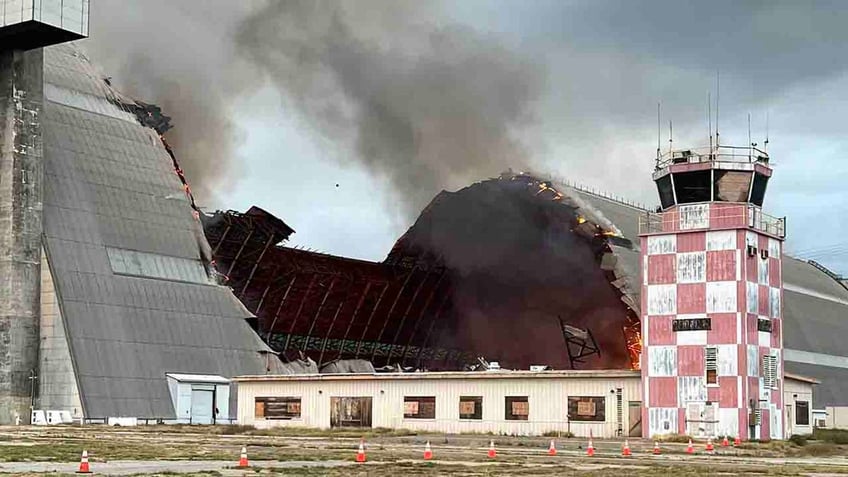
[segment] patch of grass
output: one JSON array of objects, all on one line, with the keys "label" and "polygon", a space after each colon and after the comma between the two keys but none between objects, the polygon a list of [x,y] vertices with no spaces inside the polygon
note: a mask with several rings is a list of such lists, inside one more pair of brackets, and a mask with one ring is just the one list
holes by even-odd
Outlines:
[{"label": "patch of grass", "polygon": [[802,446],[804,447],[799,447],[791,452],[792,455],[800,456],[821,457],[829,456],[844,455],[846,450],[845,447],[831,443],[815,442]]},{"label": "patch of grass", "polygon": [[848,430],[836,429],[821,429],[817,428],[813,430],[812,439],[814,440],[827,442],[835,444],[848,444]]},{"label": "patch of grass", "polygon": [[658,437],[657,440],[661,442],[680,443],[687,443],[692,440],[691,436],[678,434],[669,434],[663,435]]},{"label": "patch of grass", "polygon": [[808,438],[811,436],[807,435],[802,435],[794,434],[790,436],[789,441],[798,446],[804,446],[807,444]]},{"label": "patch of grass", "polygon": [[543,432],[542,437],[568,438],[573,438],[575,434],[569,431],[548,431],[544,433]]}]

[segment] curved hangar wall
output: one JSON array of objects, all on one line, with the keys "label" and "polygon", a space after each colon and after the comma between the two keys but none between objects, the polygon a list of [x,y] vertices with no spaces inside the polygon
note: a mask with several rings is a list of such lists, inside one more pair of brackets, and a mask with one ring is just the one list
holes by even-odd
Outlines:
[{"label": "curved hangar wall", "polygon": [[161,139],[154,130],[141,125],[134,115],[117,106],[119,96],[79,51],[66,45],[44,49],[44,109],[43,113],[44,181],[44,245],[45,255],[43,305],[39,408],[46,409],[74,409],[86,418],[127,417],[167,419],[176,417],[165,373],[187,373],[226,376],[266,373],[266,367],[275,364],[262,353],[268,349],[244,321],[251,316],[226,287],[215,285],[208,276],[200,253],[208,245]]}]

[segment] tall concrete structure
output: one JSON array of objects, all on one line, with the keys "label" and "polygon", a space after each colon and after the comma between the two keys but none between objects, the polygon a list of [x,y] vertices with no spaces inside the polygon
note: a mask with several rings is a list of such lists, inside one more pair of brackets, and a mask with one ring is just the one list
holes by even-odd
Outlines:
[{"label": "tall concrete structure", "polygon": [[744,439],[783,439],[782,370],[782,248],[785,221],[765,215],[761,210],[768,180],[772,174],[767,153],[753,148],[712,147],[704,151],[673,151],[658,157],[653,178],[657,185],[663,212],[643,215],[640,225],[643,272],[643,341],[642,366],[644,399],[643,426],[645,436],[674,433],[702,436],[738,436]]},{"label": "tall concrete structure", "polygon": [[43,53],[41,47],[84,37],[88,30],[88,0],[44,1],[0,0],[0,423],[16,422],[19,418],[28,419],[38,377],[43,179],[43,159],[41,114],[43,109]]},{"label": "tall concrete structure", "polygon": [[[194,422],[194,408],[186,416],[182,388],[198,394],[198,413],[203,422],[227,422],[236,410],[215,399],[235,399],[235,393],[219,392],[213,385],[239,374],[281,371],[280,362],[247,324],[251,316],[227,287],[218,284],[206,240],[188,186],[172,152],[150,121],[156,109],[120,94],[79,49],[61,43],[88,35],[88,0],[0,0],[0,424],[29,421],[33,409],[62,411],[76,419],[101,422],[113,418],[139,418],[153,421]],[[191,380],[194,375],[203,382],[178,387],[171,377]]]}]

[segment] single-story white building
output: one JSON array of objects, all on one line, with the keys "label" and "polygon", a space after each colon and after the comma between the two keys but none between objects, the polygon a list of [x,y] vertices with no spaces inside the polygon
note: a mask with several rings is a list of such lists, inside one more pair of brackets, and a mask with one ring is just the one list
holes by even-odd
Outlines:
[{"label": "single-story white building", "polygon": [[794,434],[804,435],[811,434],[814,426],[812,407],[813,399],[813,385],[819,384],[818,380],[794,374],[784,373],[784,391],[785,435],[788,437]]},{"label": "single-story white building", "polygon": [[[286,426],[320,428],[355,427],[393,428],[445,433],[479,432],[512,435],[538,435],[550,432],[571,433],[576,436],[615,437],[642,437],[642,383],[640,371],[627,370],[573,370],[569,371],[510,371],[283,375],[242,376],[232,379],[237,386],[238,424],[267,428]],[[812,429],[812,389],[817,380],[793,375],[785,375],[786,426],[786,435],[811,433]]]},{"label": "single-story white building", "polygon": [[238,419],[240,424],[262,428],[289,426],[322,428],[343,427],[381,427],[452,433],[471,432],[524,435],[537,435],[547,432],[571,432],[577,435],[588,435],[590,431],[597,437],[641,435],[641,380],[639,371],[608,370],[604,371],[509,371],[257,376],[234,377],[238,387]]}]

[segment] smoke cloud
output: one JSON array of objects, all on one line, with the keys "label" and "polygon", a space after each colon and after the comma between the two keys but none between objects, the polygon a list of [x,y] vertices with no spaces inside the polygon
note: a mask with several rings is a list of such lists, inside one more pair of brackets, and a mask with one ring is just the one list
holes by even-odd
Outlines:
[{"label": "smoke cloud", "polygon": [[414,3],[304,0],[268,3],[250,14],[239,27],[236,38],[239,51],[282,93],[286,105],[298,113],[337,150],[330,155],[342,162],[353,160],[392,184],[401,211],[412,217],[441,189],[460,186],[511,167],[531,163],[521,138],[521,131],[534,123],[533,105],[544,87],[544,67],[502,46],[498,39],[459,25],[443,25],[432,6],[422,7]]},{"label": "smoke cloud", "polygon": [[92,9],[91,38],[83,42],[95,63],[101,65],[106,75],[114,75],[113,82],[120,90],[142,101],[157,104],[172,120],[173,128],[164,135],[174,148],[181,167],[185,170],[195,196],[201,206],[223,205],[222,197],[244,173],[244,162],[237,152],[244,133],[232,119],[233,105],[240,95],[251,87],[250,76],[240,77],[233,65],[237,63],[232,34],[236,18],[244,18],[245,10],[231,2],[220,0],[205,1],[202,5],[170,2],[166,0],[146,0],[142,2],[100,2]]}]

